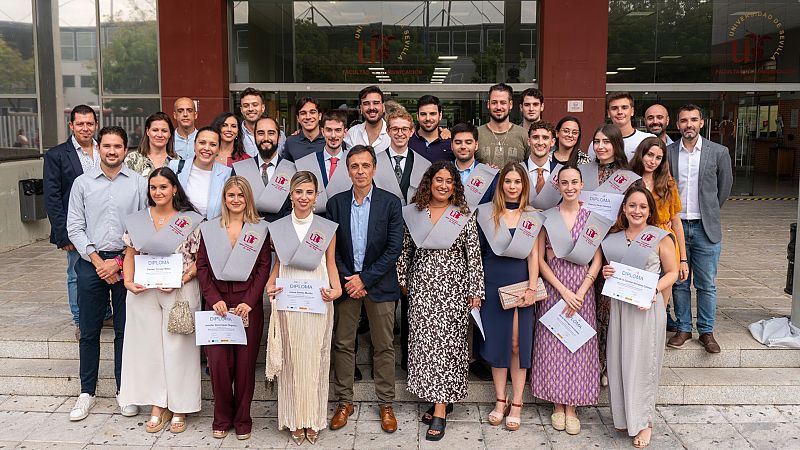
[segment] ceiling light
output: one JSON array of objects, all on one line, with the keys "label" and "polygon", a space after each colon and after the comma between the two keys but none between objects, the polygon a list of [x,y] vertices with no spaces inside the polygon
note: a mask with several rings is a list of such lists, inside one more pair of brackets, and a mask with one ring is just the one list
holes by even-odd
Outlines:
[{"label": "ceiling light", "polygon": [[740,16],[744,15],[745,16],[750,15],[754,15],[760,12],[758,11],[739,11],[729,14],[732,16]]},{"label": "ceiling light", "polygon": [[660,59],[678,59],[683,57],[680,55],[663,55],[665,56],[660,56]]},{"label": "ceiling light", "polygon": [[662,61],[656,60],[644,60],[646,61],[641,61],[641,63],[646,64],[657,64],[661,62]]},{"label": "ceiling light", "polygon": [[629,13],[626,15],[633,17],[645,17],[654,14],[654,11],[633,11]]},{"label": "ceiling light", "polygon": [[619,73],[616,71],[608,71],[607,70],[606,75],[614,75]]},{"label": "ceiling light", "polygon": [[448,72],[452,69],[449,67],[437,67],[433,70],[438,71],[448,71]]},{"label": "ceiling light", "polygon": [[370,67],[372,68],[368,68],[368,70],[373,71],[383,71],[386,69],[382,67]]},{"label": "ceiling light", "polygon": [[458,58],[458,56],[438,56],[438,59],[441,60],[457,60]]},{"label": "ceiling light", "polygon": [[615,70],[620,71],[631,71],[636,69],[636,67],[619,67]]}]

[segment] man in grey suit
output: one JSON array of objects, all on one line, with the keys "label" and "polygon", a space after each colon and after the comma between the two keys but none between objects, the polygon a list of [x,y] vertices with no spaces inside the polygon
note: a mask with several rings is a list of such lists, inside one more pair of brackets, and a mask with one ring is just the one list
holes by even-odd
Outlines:
[{"label": "man in grey suit", "polygon": [[720,347],[714,338],[713,333],[716,311],[716,291],[715,280],[721,249],[721,235],[720,209],[728,197],[732,186],[732,169],[728,148],[700,137],[699,132],[705,124],[699,106],[689,104],[678,109],[677,124],[682,138],[668,147],[669,161],[673,176],[677,182],[682,205],[680,215],[685,234],[689,276],[685,281],[676,283],[673,289],[675,315],[678,331],[666,342],[669,347],[678,348],[691,338],[692,322],[690,283],[694,283],[697,300],[697,315],[696,324],[700,341],[708,353],[720,353]]}]

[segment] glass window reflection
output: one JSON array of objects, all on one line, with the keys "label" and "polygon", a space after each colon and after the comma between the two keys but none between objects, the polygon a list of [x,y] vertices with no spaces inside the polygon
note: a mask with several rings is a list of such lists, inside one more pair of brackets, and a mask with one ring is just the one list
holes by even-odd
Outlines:
[{"label": "glass window reflection", "polygon": [[159,94],[158,53],[156,11],[156,0],[99,0],[103,81],[103,94]]},{"label": "glass window reflection", "polygon": [[4,12],[4,16],[0,24],[0,93],[7,94],[36,94],[35,75],[32,12],[31,0],[26,0]]}]

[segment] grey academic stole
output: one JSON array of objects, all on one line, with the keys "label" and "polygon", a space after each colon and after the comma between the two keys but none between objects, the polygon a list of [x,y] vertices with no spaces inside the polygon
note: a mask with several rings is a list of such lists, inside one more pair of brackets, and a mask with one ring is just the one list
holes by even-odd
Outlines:
[{"label": "grey academic stole", "polygon": [[[394,171],[395,163],[389,156],[389,150],[379,152],[376,156],[377,162],[376,172],[374,180],[376,186],[389,192],[401,199],[402,204],[405,205],[409,203],[413,197],[425,172],[431,164],[426,158],[415,152],[414,153],[414,162],[410,179],[410,185],[407,193],[407,197],[404,198]],[[409,147],[408,152],[414,152]]]},{"label": "grey academic stole", "polygon": [[201,232],[214,276],[217,280],[243,282],[247,280],[250,276],[258,256],[267,239],[267,221],[261,220],[256,223],[245,223],[233,247],[231,247],[226,228],[221,225],[220,218],[215,218],[201,225]]},{"label": "grey academic stole", "polygon": [[559,208],[555,207],[543,212],[545,219],[544,226],[556,257],[565,259],[576,264],[583,265],[589,264],[605,236],[608,232],[612,225],[611,221],[597,213],[591,212],[580,232],[576,241],[572,241],[571,231],[566,225],[560,213]]},{"label": "grey academic stole", "polygon": [[297,237],[291,215],[270,223],[269,228],[275,250],[282,264],[305,270],[314,270],[320,263],[322,257],[332,241],[339,224],[316,215],[313,216],[312,224],[302,241]]},{"label": "grey academic stole", "polygon": [[343,156],[332,176],[329,180],[327,186],[322,185],[323,178],[318,161],[317,153],[313,153],[297,160],[295,164],[298,171],[303,170],[312,172],[316,176],[320,186],[315,208],[315,213],[320,214],[325,213],[328,199],[337,194],[349,190],[352,186],[352,181],[347,170],[346,163],[346,158],[347,152],[343,152]]},{"label": "grey academic stole", "polygon": [[127,216],[125,224],[134,248],[139,252],[159,256],[167,256],[175,253],[176,248],[186,239],[203,220],[201,215],[193,211],[178,212],[172,216],[166,224],[156,232],[150,213],[150,207]]},{"label": "grey academic stole", "polygon": [[584,184],[584,190],[611,193],[623,194],[633,183],[642,177],[629,170],[625,169],[618,169],[603,183],[599,186],[599,166],[595,161],[579,166]]},{"label": "grey academic stole", "polygon": [[435,225],[432,223],[427,209],[418,210],[416,204],[412,203],[402,208],[403,219],[417,248],[432,249],[449,249],[453,244],[466,224],[470,219],[470,214],[461,212],[459,208],[453,205],[449,205]]},{"label": "grey academic stole", "polygon": [[465,198],[470,210],[474,211],[478,206],[491,185],[492,181],[499,171],[499,170],[482,163],[478,163],[472,170],[468,179],[464,187]]},{"label": "grey academic stole", "polygon": [[236,174],[245,177],[251,186],[256,203],[256,208],[259,212],[266,213],[275,213],[279,212],[289,194],[290,186],[290,180],[297,170],[294,163],[286,159],[282,159],[276,167],[268,185],[264,186],[259,167],[249,158],[232,164]]},{"label": "grey academic stole", "polygon": [[549,209],[557,205],[561,199],[561,195],[558,186],[558,173],[562,166],[561,164],[557,164],[550,172],[550,176],[546,181],[541,191],[537,195],[535,182],[530,182],[529,195],[529,203],[536,208],[543,210]]},{"label": "grey academic stole", "polygon": [[523,211],[516,225],[516,230],[513,236],[501,219],[499,227],[495,226],[492,203],[486,203],[478,207],[476,212],[478,225],[484,233],[492,250],[496,255],[520,259],[525,259],[531,252],[544,221],[544,215],[536,211]]},{"label": "grey academic stole", "polygon": [[605,256],[608,261],[617,262],[644,270],[647,264],[648,258],[651,253],[657,252],[660,241],[670,233],[666,230],[653,226],[648,226],[628,245],[624,231],[609,234],[602,242],[602,249]]}]

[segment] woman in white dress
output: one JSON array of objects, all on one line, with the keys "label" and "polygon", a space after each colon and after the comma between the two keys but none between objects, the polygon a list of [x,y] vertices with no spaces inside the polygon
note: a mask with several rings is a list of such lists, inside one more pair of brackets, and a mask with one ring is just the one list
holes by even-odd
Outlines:
[{"label": "woman in white dress", "polygon": [[[317,441],[320,430],[327,426],[327,406],[329,382],[330,354],[334,312],[333,301],[342,295],[342,291],[335,259],[335,223],[313,214],[319,187],[318,180],[310,171],[298,171],[290,181],[291,215],[270,224],[270,234],[277,256],[267,287],[272,306],[269,329],[266,376],[269,380],[277,377],[278,395],[278,429],[289,428],[294,442],[300,445],[307,438],[312,444]],[[322,282],[321,297],[325,304],[324,314],[306,312],[277,310],[275,296],[283,291],[283,287],[275,287],[278,277],[295,280],[317,280]]]}]

